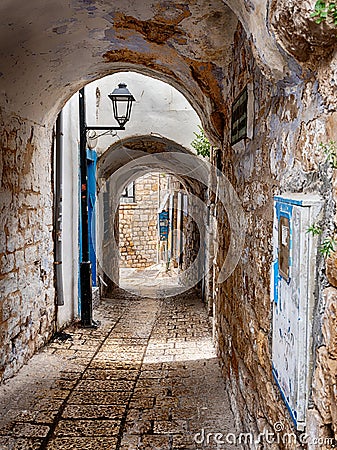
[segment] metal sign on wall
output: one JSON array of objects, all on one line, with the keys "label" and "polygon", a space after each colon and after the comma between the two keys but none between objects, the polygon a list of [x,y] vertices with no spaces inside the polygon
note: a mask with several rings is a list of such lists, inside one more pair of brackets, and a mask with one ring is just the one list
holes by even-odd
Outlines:
[{"label": "metal sign on wall", "polygon": [[163,241],[167,241],[168,237],[169,219],[169,215],[168,211],[164,210],[163,211],[159,213],[159,224],[160,240]]},{"label": "metal sign on wall", "polygon": [[312,324],[315,286],[315,273],[317,246],[316,239],[306,230],[319,219],[322,203],[321,199],[318,195],[310,194],[285,194],[274,198],[273,256],[271,287],[273,305],[273,328],[272,351],[273,375],[298,431],[306,427],[306,414],[308,402],[309,384],[310,377],[309,372],[312,362]]}]

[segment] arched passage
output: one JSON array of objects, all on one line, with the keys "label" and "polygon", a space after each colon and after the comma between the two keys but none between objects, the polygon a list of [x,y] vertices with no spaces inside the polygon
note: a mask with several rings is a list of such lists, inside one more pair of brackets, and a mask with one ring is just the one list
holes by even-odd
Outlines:
[{"label": "arched passage", "polygon": [[192,252],[196,254],[200,243],[199,231],[198,227],[194,226],[196,234],[192,240],[192,233],[186,232],[192,228],[192,218],[188,210],[193,204],[191,197],[180,181],[171,174],[161,171],[154,171],[137,178],[128,185],[120,198],[118,212],[119,227],[117,238],[119,250],[119,286],[128,291],[134,292],[145,297],[159,297],[177,294],[179,285],[183,282],[184,268],[192,264],[191,257]]},{"label": "arched passage", "polygon": [[[98,162],[98,177],[102,196],[109,194],[110,223],[109,244],[102,239],[99,259],[101,268],[106,276],[104,281],[109,283],[109,279],[118,285],[118,260],[119,256],[118,247],[119,240],[116,223],[120,198],[123,191],[132,182],[138,178],[154,171],[164,172],[174,176],[184,186],[184,190],[188,195],[189,212],[186,227],[186,257],[184,261],[184,272],[181,278],[184,284],[171,293],[184,292],[198,283],[205,276],[209,269],[205,267],[205,255],[200,243],[206,241],[205,230],[203,225],[206,215],[206,186],[211,174],[207,166],[202,159],[197,157],[179,144],[168,139],[155,136],[135,136],[120,141],[109,148],[101,157]],[[101,236],[104,236],[102,219],[105,218],[103,197],[100,202]],[[179,213],[183,207],[181,203]],[[110,291],[113,285],[109,285]]]},{"label": "arched passage", "polygon": [[[1,213],[3,220],[1,239],[2,355],[1,376],[8,378],[51,336],[55,317],[55,308],[51,173],[51,143],[52,127],[58,112],[67,100],[78,88],[103,75],[131,69],[168,81],[185,94],[199,114],[212,142],[220,148],[211,158],[228,177],[236,189],[248,215],[247,243],[238,268],[225,285],[217,286],[215,303],[218,320],[216,334],[222,360],[226,362],[224,371],[231,384],[232,400],[239,420],[248,429],[253,418],[262,417],[269,428],[282,416],[290,432],[293,428],[271,375],[270,340],[273,332],[270,317],[270,279],[273,196],[285,192],[323,195],[325,204],[324,237],[333,227],[333,190],[319,145],[320,141],[335,140],[336,107],[334,87],[336,60],[334,41],[335,30],[324,23],[318,27],[311,18],[307,1],[299,7],[291,2],[228,2],[230,8],[221,1],[171,4],[145,2],[127,5],[123,2],[70,2],[61,9],[58,2],[48,2],[48,8],[42,0],[23,5],[18,0],[1,4],[1,147]],[[334,330],[333,312],[336,302],[335,260],[331,259],[324,273],[322,260],[313,265],[323,275],[316,287],[313,311],[313,340],[311,348],[315,370],[312,394],[308,401],[308,425],[312,431],[328,435],[336,431],[334,405],[337,399],[331,387],[334,371],[330,356],[336,356],[336,344],[327,330]],[[234,143],[231,134],[232,106],[246,86],[252,94],[249,112],[252,127],[242,141]],[[228,223],[220,223],[214,269],[215,280],[223,262],[228,244]],[[211,205],[216,217],[221,208],[215,194]],[[257,418],[254,422],[255,431],[262,431]],[[294,40],[294,31],[304,38]],[[326,283],[330,283],[330,289],[323,294]]]}]

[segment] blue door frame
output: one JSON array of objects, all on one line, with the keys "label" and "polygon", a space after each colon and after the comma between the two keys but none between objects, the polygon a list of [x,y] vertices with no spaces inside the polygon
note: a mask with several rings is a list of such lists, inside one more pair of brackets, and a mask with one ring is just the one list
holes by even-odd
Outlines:
[{"label": "blue door frame", "polygon": [[[87,162],[88,184],[87,188],[88,190],[88,212],[89,256],[91,264],[92,278],[92,287],[97,287],[96,249],[96,210],[95,206],[96,202],[96,173],[97,155],[94,150],[87,149]],[[82,232],[81,209],[81,202],[79,196],[79,263],[82,263],[82,252],[81,241],[80,237]],[[78,283],[79,299],[81,299],[80,277]],[[78,309],[79,316],[81,314],[81,305],[79,300]],[[79,180],[79,193],[81,193],[80,184]]]}]

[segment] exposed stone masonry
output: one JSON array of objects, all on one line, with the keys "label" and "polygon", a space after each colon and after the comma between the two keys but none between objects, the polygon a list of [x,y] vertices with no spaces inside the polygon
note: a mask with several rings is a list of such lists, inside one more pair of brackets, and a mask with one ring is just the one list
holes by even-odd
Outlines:
[{"label": "exposed stone masonry", "polygon": [[[4,127],[4,121],[0,120],[0,134],[3,140],[0,155],[0,211],[1,219],[0,242],[0,341],[0,379],[7,378],[15,373],[53,333],[54,309],[52,215],[51,178],[51,141],[44,128],[35,124],[30,124],[17,117],[6,118],[7,127]],[[39,148],[34,144],[39,140]]]},{"label": "exposed stone masonry", "polygon": [[[281,192],[318,192],[325,198],[327,215],[331,204],[331,184],[328,165],[323,163],[325,155],[318,151],[320,141],[328,141],[320,110],[321,106],[313,90],[313,79],[303,82],[288,90],[271,84],[264,78],[253,59],[249,45],[239,27],[235,40],[231,77],[234,81],[233,100],[249,81],[254,84],[254,140],[247,139],[232,147],[228,144],[224,147],[221,168],[239,194],[247,218],[246,243],[239,266],[226,282],[215,287],[216,340],[231,398],[237,417],[246,429],[253,427],[258,434],[267,426],[272,432],[275,422],[281,422],[290,434],[293,430],[291,420],[271,373],[271,334],[270,271],[272,254],[271,243],[273,216],[273,196]],[[326,294],[327,300],[323,299],[322,292],[317,291],[315,316],[319,317],[326,303],[327,307],[323,320],[323,338],[327,346],[318,350],[313,396],[316,408],[310,403],[308,418],[309,431],[318,437],[331,436],[331,426],[336,417],[333,405],[337,404],[337,396],[332,387],[336,372],[334,357],[336,349],[332,332],[335,303],[332,290]],[[215,270],[215,280],[224,260],[231,236],[226,214],[221,205],[217,204],[218,233],[216,237],[217,263]],[[320,325],[314,334],[315,344],[312,353],[315,360],[316,346],[321,345],[322,329]],[[279,448],[294,448],[289,444],[279,444]],[[230,137],[230,123],[226,131]],[[304,109],[303,102],[310,111]]]},{"label": "exposed stone masonry", "polygon": [[135,199],[134,203],[121,203],[119,207],[119,242],[121,258],[120,266],[123,267],[145,268],[157,262],[158,228],[157,216],[159,188],[158,180],[159,174],[149,174],[139,178],[135,182]]},{"label": "exposed stone masonry", "polygon": [[[321,332],[317,343],[316,358],[316,365],[313,377],[313,387],[312,396],[315,407],[310,412],[309,420],[312,427],[315,427],[322,436],[337,436],[337,391],[336,387],[337,373],[337,271],[337,262],[336,253],[332,253],[330,258],[326,260],[326,273],[328,281],[330,284],[323,292],[322,300],[320,304],[322,315],[318,324]],[[335,169],[332,177],[333,185],[333,194],[334,200],[336,203],[337,195],[336,171]]]}]

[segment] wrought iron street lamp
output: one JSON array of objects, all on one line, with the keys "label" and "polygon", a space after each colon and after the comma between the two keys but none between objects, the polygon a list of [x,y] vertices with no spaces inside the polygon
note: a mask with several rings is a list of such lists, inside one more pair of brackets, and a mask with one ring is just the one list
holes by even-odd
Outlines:
[{"label": "wrought iron street lamp", "polygon": [[133,96],[127,88],[126,84],[122,83],[108,96],[112,100],[113,113],[114,117],[120,126],[87,126],[86,122],[85,105],[85,92],[83,87],[79,92],[79,115],[80,137],[80,166],[81,188],[81,208],[82,230],[81,235],[82,259],[80,265],[81,310],[81,322],[83,327],[96,327],[97,325],[94,321],[92,315],[92,281],[91,266],[89,250],[88,208],[88,181],[87,158],[87,135],[88,131],[110,131],[125,130],[125,124],[129,121],[131,113],[132,105],[135,100]]},{"label": "wrought iron street lamp", "polygon": [[127,121],[129,121],[131,113],[132,104],[135,100],[133,96],[129,91],[126,84],[120,83],[119,85],[109,96],[112,102],[114,118],[119,123],[120,127],[124,127]]}]

